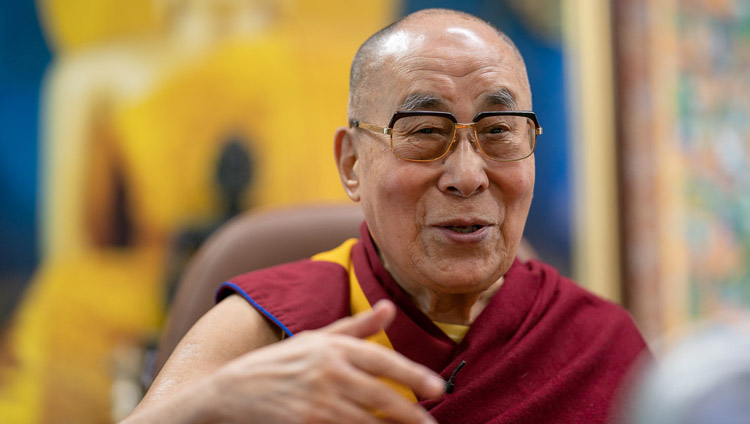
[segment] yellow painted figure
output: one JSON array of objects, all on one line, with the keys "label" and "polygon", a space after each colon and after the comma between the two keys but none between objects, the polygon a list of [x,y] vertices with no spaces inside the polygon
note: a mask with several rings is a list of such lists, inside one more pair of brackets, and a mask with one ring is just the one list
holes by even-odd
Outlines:
[{"label": "yellow painted figure", "polygon": [[[116,366],[115,353],[139,347],[158,331],[163,310],[168,261],[177,237],[189,230],[205,230],[239,208],[341,199],[326,130],[345,121],[346,77],[350,58],[363,38],[395,17],[393,3],[362,4],[336,0],[298,3],[255,0],[154,0],[164,29],[132,24],[142,35],[116,41],[98,25],[71,25],[75,7],[60,7],[64,0],[40,2],[42,18],[58,51],[46,82],[42,203],[43,260],[14,319],[8,339],[11,362],[0,369],[0,422],[26,423],[43,422],[107,422],[113,419],[112,384]],[[109,12],[101,14],[117,20],[117,6],[111,1]],[[120,403],[124,392],[114,388]],[[159,20],[143,15],[146,23]],[[114,411],[116,417],[129,411]]]}]

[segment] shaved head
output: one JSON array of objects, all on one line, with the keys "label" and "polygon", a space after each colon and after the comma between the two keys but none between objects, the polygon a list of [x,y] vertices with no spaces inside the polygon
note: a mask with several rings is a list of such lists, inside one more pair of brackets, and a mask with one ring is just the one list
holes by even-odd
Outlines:
[{"label": "shaved head", "polygon": [[[509,46],[517,57],[524,74],[526,74],[525,65],[521,54],[512,40],[501,30],[490,23],[476,16],[464,12],[446,9],[426,9],[408,15],[389,25],[371,36],[360,46],[353,60],[350,73],[349,118],[353,119],[369,113],[368,100],[377,89],[378,78],[383,71],[382,66],[387,55],[394,55],[405,52],[409,49],[409,38],[405,31],[422,30],[432,23],[448,19],[461,23],[469,23],[490,28],[498,36],[498,41]],[[459,28],[451,28],[457,36],[464,35]]]},{"label": "shaved head", "polygon": [[[442,310],[441,299],[471,302],[484,293],[492,293],[502,284],[503,276],[513,263],[533,195],[535,162],[532,154],[518,161],[499,162],[487,157],[476,140],[480,114],[486,112],[531,112],[531,94],[523,60],[510,39],[487,22],[466,13],[439,9],[414,13],[380,31],[365,42],[356,55],[352,68],[349,110],[349,126],[338,129],[334,138],[336,159],[344,188],[351,199],[361,203],[368,229],[387,271],[424,311]],[[413,118],[400,124],[400,144],[408,149],[419,149],[425,145],[407,145],[421,135],[449,131],[448,126],[435,123],[434,116],[452,116],[454,123],[462,123],[460,129],[454,126],[451,144],[442,156],[430,161],[414,161],[401,158],[393,149],[393,133],[384,129],[397,111],[412,111],[409,116],[428,116],[417,112],[431,112],[432,118]],[[504,134],[515,125],[500,124],[487,126],[485,133]],[[530,121],[515,127],[531,130],[534,124]],[[463,321],[472,312],[462,307]]]}]

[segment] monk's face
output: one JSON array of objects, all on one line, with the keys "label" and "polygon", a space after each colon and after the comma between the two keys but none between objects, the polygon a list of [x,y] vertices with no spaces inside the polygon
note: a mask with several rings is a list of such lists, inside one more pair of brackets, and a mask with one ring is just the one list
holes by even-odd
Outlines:
[{"label": "monk's face", "polygon": [[[522,234],[532,198],[535,168],[533,156],[519,161],[502,163],[486,159],[469,141],[471,130],[457,130],[458,146],[438,161],[422,163],[410,162],[398,158],[390,151],[389,136],[352,128],[351,133],[358,156],[352,171],[359,184],[349,194],[361,202],[370,231],[386,267],[399,284],[411,293],[427,290],[443,294],[463,294],[482,292],[503,276],[511,265]],[[393,113],[403,107],[405,101],[417,93],[438,99],[417,109],[451,112],[459,122],[471,122],[477,113],[490,110],[507,110],[513,107],[492,102],[492,94],[507,91],[512,97],[518,110],[531,110],[530,92],[524,66],[517,54],[489,27],[470,21],[445,18],[397,31],[382,43],[379,56],[382,61],[368,100],[367,115],[353,118],[383,126],[387,125]]]}]

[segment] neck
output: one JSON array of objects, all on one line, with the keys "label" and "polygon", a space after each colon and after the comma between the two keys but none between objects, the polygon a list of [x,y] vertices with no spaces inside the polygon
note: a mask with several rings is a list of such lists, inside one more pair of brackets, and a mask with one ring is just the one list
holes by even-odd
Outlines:
[{"label": "neck", "polygon": [[476,293],[447,294],[437,293],[431,290],[425,288],[419,292],[412,292],[404,288],[410,296],[415,305],[433,321],[452,324],[471,325],[479,314],[482,312],[504,281],[504,277],[501,277],[488,288],[483,291]]}]

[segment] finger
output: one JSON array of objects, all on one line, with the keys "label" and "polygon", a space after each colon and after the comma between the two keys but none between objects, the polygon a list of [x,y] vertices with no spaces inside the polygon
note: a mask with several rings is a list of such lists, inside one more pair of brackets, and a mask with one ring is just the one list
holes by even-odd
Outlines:
[{"label": "finger", "polygon": [[412,361],[394,351],[373,343],[361,343],[356,340],[350,340],[346,350],[347,358],[353,366],[372,375],[387,378],[411,388],[420,399],[431,399],[441,396],[445,389],[445,382],[439,375],[423,365]]},{"label": "finger", "polygon": [[364,312],[354,316],[341,319],[319,330],[327,333],[347,335],[359,338],[363,338],[372,335],[385,328],[392,322],[395,317],[396,312],[394,304],[387,300],[381,300],[374,305],[370,311]]},{"label": "finger", "polygon": [[423,407],[406,399],[384,383],[370,375],[354,368],[345,370],[346,375],[342,382],[344,389],[343,393],[346,397],[359,404],[374,410],[381,411],[390,419],[400,423],[411,424],[431,423],[435,421]]}]

